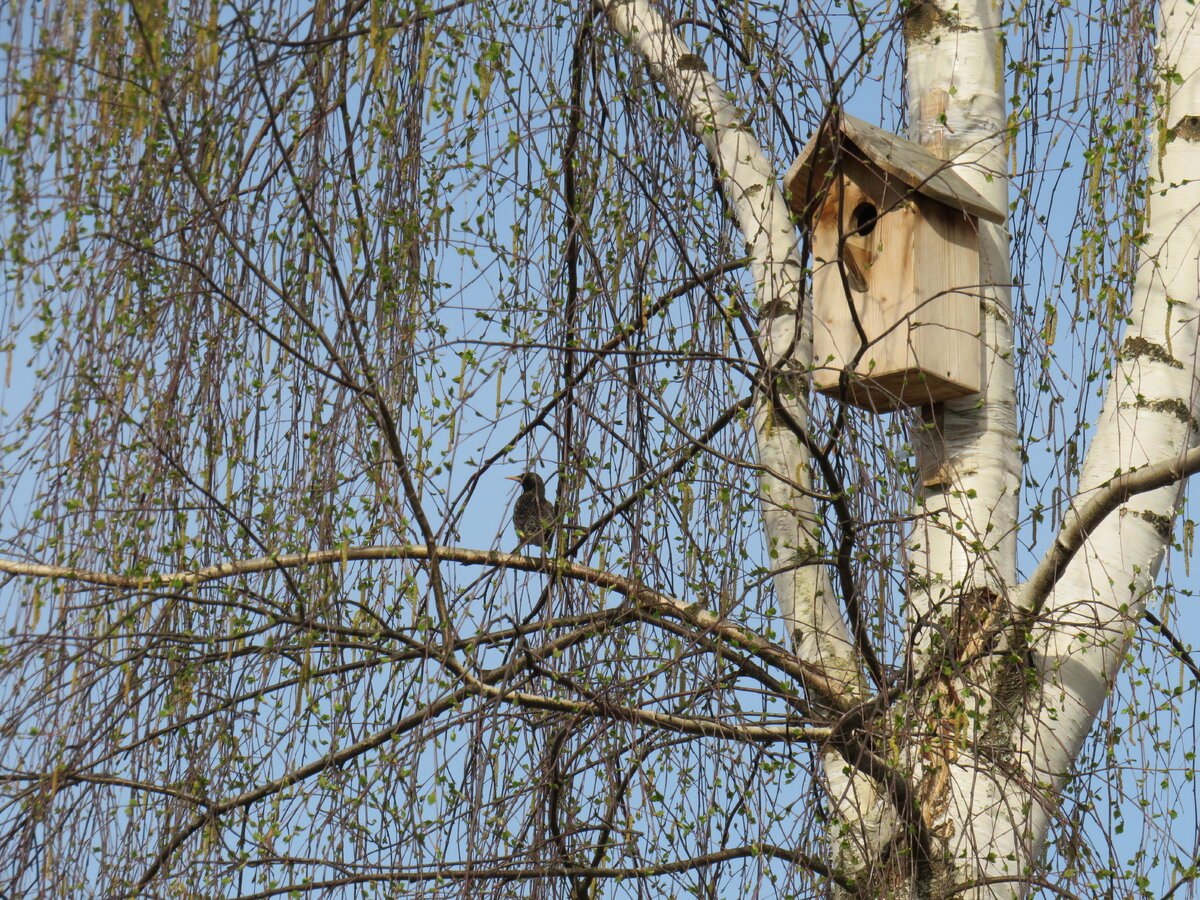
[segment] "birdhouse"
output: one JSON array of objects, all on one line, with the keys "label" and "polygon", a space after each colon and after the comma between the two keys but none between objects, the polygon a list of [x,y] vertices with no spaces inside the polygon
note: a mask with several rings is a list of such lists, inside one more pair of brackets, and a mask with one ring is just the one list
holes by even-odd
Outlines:
[{"label": "birdhouse", "polygon": [[919,406],[980,391],[983,379],[979,219],[1002,223],[1006,215],[973,189],[943,161],[918,145],[858,119],[842,114],[832,117],[809,142],[784,179],[789,205],[810,231],[813,257],[814,388],[876,412]]}]

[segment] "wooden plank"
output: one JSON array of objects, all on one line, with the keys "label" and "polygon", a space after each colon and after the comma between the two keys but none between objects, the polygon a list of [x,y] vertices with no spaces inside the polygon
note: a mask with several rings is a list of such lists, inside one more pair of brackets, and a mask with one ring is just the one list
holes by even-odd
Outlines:
[{"label": "wooden plank", "polygon": [[[921,407],[973,393],[962,386],[916,369],[898,370],[879,377],[853,379],[848,383],[844,399],[851,404],[876,413],[891,412],[910,407]],[[818,389],[824,395],[837,399],[843,399],[839,385],[835,383]]]},{"label": "wooden plank", "polygon": [[[906,316],[914,301],[913,234],[918,211],[872,169],[852,160],[846,160],[838,191],[830,195],[815,224],[813,255],[818,262],[814,272],[814,360],[825,367],[814,373],[814,383],[819,391],[835,386],[843,369],[849,368],[856,356],[855,375],[874,377],[912,368]],[[869,235],[854,234],[853,211],[860,202],[871,202],[880,214]],[[862,272],[865,290],[853,290],[858,286],[848,270],[849,295],[837,265],[839,231],[847,235],[843,255],[855,261],[846,267]],[[867,338],[865,343],[854,323],[851,306]]]},{"label": "wooden plank", "polygon": [[915,276],[915,291],[911,330],[914,365],[961,386],[965,393],[977,392],[982,384],[982,369],[979,241],[975,221],[955,211],[923,199],[920,205],[925,224],[917,234],[914,250],[918,266]]},{"label": "wooden plank", "polygon": [[833,186],[834,173],[833,168],[836,152],[830,141],[828,133],[823,127],[811,137],[785,175],[783,181],[785,196],[790,209],[805,223],[817,212],[812,206]]}]

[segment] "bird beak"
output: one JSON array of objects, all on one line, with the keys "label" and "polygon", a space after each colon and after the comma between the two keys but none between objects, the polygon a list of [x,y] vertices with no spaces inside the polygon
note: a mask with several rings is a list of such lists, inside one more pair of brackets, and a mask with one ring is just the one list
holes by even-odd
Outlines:
[{"label": "bird beak", "polygon": [[522,480],[523,476],[505,476],[505,479],[514,481],[519,482]]}]

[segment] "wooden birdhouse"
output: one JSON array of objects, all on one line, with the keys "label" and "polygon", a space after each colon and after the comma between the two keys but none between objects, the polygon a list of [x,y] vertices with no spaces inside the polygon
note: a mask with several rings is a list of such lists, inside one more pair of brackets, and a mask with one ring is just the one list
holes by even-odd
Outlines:
[{"label": "wooden birdhouse", "polygon": [[828,395],[842,397],[841,376],[846,373],[845,399],[868,410],[883,411],[928,404],[981,391],[983,375],[979,219],[1002,223],[1006,216],[950,169],[947,163],[918,145],[844,113],[832,118],[809,142],[784,179],[789,206],[812,232],[815,389]]}]

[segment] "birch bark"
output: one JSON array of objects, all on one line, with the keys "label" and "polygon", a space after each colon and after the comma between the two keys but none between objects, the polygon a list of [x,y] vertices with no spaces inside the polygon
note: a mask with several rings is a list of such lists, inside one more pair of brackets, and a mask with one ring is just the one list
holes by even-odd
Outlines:
[{"label": "birch bark", "polygon": [[[1197,370],[1200,311],[1200,72],[1200,8],[1186,0],[1165,0],[1160,9],[1157,107],[1148,138],[1150,157],[1144,241],[1125,335],[1094,436],[1083,465],[1073,507],[1080,507],[1120,473],[1179,459],[1198,442],[1197,419],[1200,414],[1200,375]],[[1067,777],[1115,679],[1171,539],[1182,492],[1182,481],[1134,496],[1103,520],[1061,572],[1038,567],[1022,602],[1026,608],[1040,612],[1033,638],[1045,687],[1018,724],[1015,758],[1029,760],[1026,777],[1046,792],[1046,804],[1035,804],[1028,835],[1031,856],[1039,853],[1049,824],[1046,809]],[[1074,522],[1068,515],[1063,535]]]},{"label": "birch bark", "polygon": [[[911,895],[937,894],[971,882],[1007,876],[1017,851],[1025,797],[1011,792],[1007,771],[994,759],[997,696],[1006,686],[993,649],[974,637],[995,627],[1007,617],[1010,591],[1017,580],[1016,529],[1020,476],[1007,225],[979,222],[983,283],[979,285],[984,353],[983,392],[948,402],[928,413],[914,441],[922,483],[918,506],[922,518],[910,537],[909,631],[918,672],[944,669],[954,674],[933,677],[911,702],[911,717],[924,724],[913,728],[905,762],[918,786],[923,819],[938,842],[928,871],[914,873]],[[910,7],[905,16],[910,137],[955,166],[955,171],[1000,209],[1008,209],[1007,131],[998,7],[990,0],[923,0]],[[1003,882],[954,894],[963,897],[1011,896],[1020,887]]]},{"label": "birch bark", "polygon": [[[909,550],[912,575],[910,621],[938,621],[956,607],[960,595],[984,587],[1001,594],[1016,581],[1016,518],[1020,478],[1010,288],[1008,226],[979,221],[983,279],[978,291],[981,300],[984,353],[983,392],[942,404],[927,417],[914,440],[922,481],[919,511],[924,515],[911,537]],[[956,172],[999,209],[1008,209],[1007,147],[1002,54],[999,45],[998,9],[991,0],[922,0],[911,7],[905,18],[910,137],[953,165]],[[912,631],[918,653],[926,649],[933,630],[917,628]]]}]

